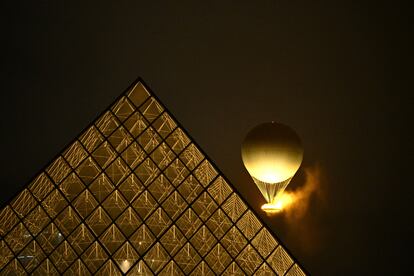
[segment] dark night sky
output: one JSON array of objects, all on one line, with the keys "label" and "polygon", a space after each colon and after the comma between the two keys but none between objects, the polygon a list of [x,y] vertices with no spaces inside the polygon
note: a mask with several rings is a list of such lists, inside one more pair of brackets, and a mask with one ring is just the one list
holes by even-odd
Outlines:
[{"label": "dark night sky", "polygon": [[412,154],[408,146],[412,139],[407,128],[412,125],[408,112],[409,88],[402,83],[405,69],[403,65],[405,42],[409,24],[401,11],[408,8],[392,3],[347,3],[353,1],[273,1],[234,1],[173,1],[168,2],[150,1],[143,3],[92,4],[82,1],[78,4],[55,1],[36,1],[26,5],[3,7],[2,39],[1,130],[0,143],[2,148],[0,172],[2,176],[0,201],[3,205],[12,196],[123,91],[136,77],[141,76],[162,101],[249,202],[258,210],[263,201],[241,162],[240,145],[247,131],[260,122],[275,120],[290,125],[302,138],[305,149],[305,161],[289,189],[299,189],[306,182],[305,171],[319,172],[317,193],[311,194],[307,210],[292,218],[285,215],[264,219],[275,231],[297,259],[314,275],[387,274],[403,274],[409,258],[408,238],[414,231],[409,225],[411,219],[412,181],[404,180]]}]

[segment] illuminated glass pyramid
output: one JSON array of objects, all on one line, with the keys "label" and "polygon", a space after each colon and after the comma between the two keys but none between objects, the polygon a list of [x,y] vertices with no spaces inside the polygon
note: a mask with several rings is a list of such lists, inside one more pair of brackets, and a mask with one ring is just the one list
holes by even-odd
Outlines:
[{"label": "illuminated glass pyramid", "polygon": [[304,275],[303,271],[269,230],[248,206],[224,177],[143,83],[138,79],[123,95],[42,171],[7,205],[0,210],[0,275],[91,275],[155,275]]}]

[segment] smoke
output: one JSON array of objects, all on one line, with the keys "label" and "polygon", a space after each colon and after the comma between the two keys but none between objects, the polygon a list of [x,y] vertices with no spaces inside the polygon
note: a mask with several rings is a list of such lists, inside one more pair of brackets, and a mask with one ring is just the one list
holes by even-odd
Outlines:
[{"label": "smoke", "polygon": [[305,254],[313,255],[317,252],[321,250],[323,241],[323,231],[318,225],[320,224],[319,219],[320,212],[324,210],[326,206],[326,197],[324,196],[323,183],[327,182],[323,178],[321,167],[317,165],[305,168],[304,181],[302,185],[292,191],[284,191],[285,203],[286,203],[281,214],[284,218],[283,220],[288,231],[286,233],[290,238],[300,244],[300,250]]},{"label": "smoke", "polygon": [[303,218],[306,214],[309,207],[313,200],[321,202],[324,202],[323,190],[321,186],[321,170],[319,164],[312,167],[308,167],[304,169],[305,173],[305,181],[303,185],[292,191],[285,191],[284,194],[286,205],[284,209],[284,213],[288,220],[297,220]]}]

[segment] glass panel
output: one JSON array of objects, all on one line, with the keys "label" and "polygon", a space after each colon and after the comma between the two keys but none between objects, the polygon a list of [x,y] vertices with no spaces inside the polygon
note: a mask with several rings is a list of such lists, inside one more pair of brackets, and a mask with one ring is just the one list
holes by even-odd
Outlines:
[{"label": "glass panel", "polygon": [[24,223],[18,223],[10,232],[4,239],[9,246],[10,249],[16,254],[21,250],[22,250],[25,245],[30,242],[33,238],[29,231],[27,229],[23,224]]},{"label": "glass panel", "polygon": [[99,239],[101,242],[109,252],[112,256],[115,252],[125,241],[125,237],[115,224],[112,224],[100,237]]},{"label": "glass panel", "polygon": [[171,256],[175,255],[178,251],[184,244],[186,241],[185,237],[183,235],[179,229],[174,225],[172,225],[165,233],[160,240],[160,241],[164,247],[169,253]]},{"label": "glass panel", "polygon": [[150,95],[146,89],[141,83],[137,83],[127,94],[128,98],[132,101],[135,106],[139,107]]},{"label": "glass panel", "polygon": [[133,247],[130,243],[126,242],[114,255],[113,258],[116,262],[123,273],[125,273],[136,263],[139,258],[139,256]]},{"label": "glass panel", "polygon": [[123,182],[119,187],[119,189],[124,196],[130,204],[141,192],[142,192],[144,188],[142,184],[138,178],[134,173],[131,173]]},{"label": "glass panel", "polygon": [[279,245],[276,249],[269,257],[267,261],[278,275],[283,275],[287,270],[293,263],[293,261],[285,250]]},{"label": "glass panel", "polygon": [[206,221],[211,214],[217,209],[217,205],[208,194],[207,192],[203,192],[192,205],[192,207],[194,210],[199,216],[203,221]]},{"label": "glass panel", "polygon": [[149,158],[148,158],[142,162],[135,170],[135,173],[143,184],[147,186],[157,177],[160,172],[160,171],[153,161]]},{"label": "glass panel", "polygon": [[197,178],[201,184],[205,187],[217,176],[217,172],[210,163],[206,160],[204,160],[201,165],[198,166],[194,173]]},{"label": "glass panel", "polygon": [[103,173],[97,177],[89,187],[89,189],[91,192],[99,202],[102,202],[114,189],[114,187],[107,176]]},{"label": "glass panel", "polygon": [[129,207],[117,218],[116,223],[119,228],[126,237],[128,237],[141,225],[142,221],[133,209],[132,207]]},{"label": "glass panel", "polygon": [[222,210],[223,209],[218,209],[210,218],[206,223],[206,224],[211,230],[217,238],[221,238],[227,231],[232,225],[232,224],[230,220]]},{"label": "glass panel", "polygon": [[290,270],[288,271],[286,275],[289,276],[304,276],[306,275],[300,268],[297,264],[294,264]]},{"label": "glass panel", "polygon": [[178,252],[174,259],[186,275],[190,273],[199,262],[200,262],[201,258],[197,252],[194,248],[190,243],[186,243],[182,249]]},{"label": "glass panel", "polygon": [[61,273],[67,269],[78,257],[77,255],[70,245],[67,241],[64,241],[50,256],[50,258],[54,264],[55,266],[59,271]]},{"label": "glass panel", "polygon": [[131,115],[134,110],[134,107],[126,97],[121,97],[123,98],[119,99],[117,103],[116,102],[112,108],[113,113],[116,115],[121,122],[123,121]]},{"label": "glass panel", "polygon": [[193,170],[204,158],[204,156],[198,149],[194,144],[191,144],[181,153],[179,157],[187,167],[191,170]]},{"label": "glass panel", "polygon": [[80,219],[78,215],[76,213],[70,205],[66,209],[61,212],[55,220],[55,223],[61,231],[64,236],[68,236],[70,232],[72,232],[80,223]]},{"label": "glass panel", "polygon": [[189,238],[195,233],[202,223],[195,212],[194,212],[191,208],[186,210],[176,222],[176,224],[186,237]]},{"label": "glass panel", "polygon": [[66,177],[64,181],[59,185],[59,188],[67,199],[69,200],[67,201],[71,201],[81,193],[85,188],[85,186],[80,179],[76,174],[77,173],[72,173],[67,177]]},{"label": "glass panel", "polygon": [[142,161],[146,156],[146,154],[144,150],[135,142],[133,142],[122,154],[123,159],[124,159],[129,166],[130,168],[135,169],[135,168],[138,164],[142,162]]},{"label": "glass panel", "polygon": [[46,257],[42,250],[38,244],[35,240],[33,240],[24,249],[18,254],[17,258],[25,269],[29,273],[33,271],[33,269],[37,267]]},{"label": "glass panel", "polygon": [[106,261],[108,257],[107,255],[100,245],[96,242],[94,242],[85,252],[81,257],[84,262],[89,270],[93,273],[95,273],[102,264]]},{"label": "glass panel", "polygon": [[63,154],[63,156],[72,168],[76,168],[86,157],[88,154],[84,149],[80,142],[79,141],[75,141],[72,145],[67,148]]},{"label": "glass panel", "polygon": [[234,262],[232,262],[227,268],[223,274],[224,275],[239,276],[246,275],[244,271]]},{"label": "glass panel", "polygon": [[166,143],[163,143],[157,147],[152,153],[151,156],[152,160],[156,163],[161,170],[162,170],[170,164],[175,157],[175,154],[171,151],[169,147]]},{"label": "glass panel", "polygon": [[106,168],[116,157],[116,152],[110,144],[106,141],[105,140],[92,154],[92,155],[95,161],[99,164],[101,168]]},{"label": "glass panel", "polygon": [[114,131],[108,139],[111,144],[116,150],[117,152],[121,152],[131,143],[133,139],[127,132],[124,128],[125,127],[120,126],[119,128]]},{"label": "glass panel", "polygon": [[151,122],[155,119],[162,113],[163,109],[159,103],[153,98],[151,98],[145,102],[139,109],[140,111],[149,122]]},{"label": "glass panel", "polygon": [[11,206],[7,206],[1,210],[0,211],[0,219],[1,223],[0,228],[0,235],[3,236],[12,229],[12,227],[16,225],[19,221],[19,218],[18,218],[10,207]]},{"label": "glass panel", "polygon": [[227,266],[231,261],[231,257],[229,255],[225,250],[220,244],[217,244],[210,252],[205,259],[206,261],[216,274],[221,274]]},{"label": "glass panel", "polygon": [[208,228],[204,225],[199,228],[199,230],[192,236],[191,241],[192,245],[196,248],[198,253],[203,257],[206,255],[217,242],[216,238],[214,236]]},{"label": "glass panel", "polygon": [[178,265],[173,261],[170,261],[163,269],[163,270],[158,274],[163,276],[172,275],[185,275]]},{"label": "glass panel", "polygon": [[183,195],[187,202],[190,203],[200,194],[203,189],[203,188],[199,183],[197,179],[192,175],[189,175],[186,179],[178,188],[179,192]]},{"label": "glass panel", "polygon": [[109,195],[102,205],[103,207],[111,217],[113,219],[115,219],[118,215],[122,213],[122,212],[127,206],[127,204],[121,193],[117,190],[116,190],[110,195]]},{"label": "glass panel", "polygon": [[141,256],[146,252],[151,245],[155,242],[155,238],[153,234],[149,231],[148,227],[144,224],[142,224],[129,239],[129,240],[134,247]]},{"label": "glass panel", "polygon": [[77,174],[86,185],[89,185],[100,172],[101,170],[99,167],[92,158],[93,157],[89,157],[83,161],[78,167],[76,170]]},{"label": "glass panel", "polygon": [[174,188],[166,177],[162,174],[161,174],[149,185],[148,189],[150,192],[158,202],[159,203],[163,202],[166,197],[171,193]]},{"label": "glass panel", "polygon": [[130,172],[129,168],[121,158],[117,158],[105,171],[108,176],[111,180],[112,182],[115,186],[119,184],[127,177]]},{"label": "glass panel", "polygon": [[170,258],[167,253],[159,243],[156,243],[155,245],[150,248],[148,252],[144,257],[145,261],[154,273],[157,273],[162,270],[163,266],[168,262],[169,262]]},{"label": "glass panel", "polygon": [[189,172],[185,167],[183,163],[178,159],[176,159],[165,169],[164,173],[166,176],[170,181],[176,187],[183,182],[186,177],[188,176]]},{"label": "glass panel", "polygon": [[254,215],[249,209],[237,223],[238,227],[241,231],[249,240],[253,238],[262,226],[262,225],[255,215]]},{"label": "glass panel", "polygon": [[120,276],[122,275],[118,268],[116,264],[110,260],[108,260],[98,271],[95,275],[104,276],[110,275],[113,276]]},{"label": "glass panel", "polygon": [[41,173],[34,181],[29,184],[29,189],[36,198],[36,199],[40,201],[44,199],[47,195],[54,187],[53,183],[50,180],[45,173]]},{"label": "glass panel", "polygon": [[155,212],[153,212],[151,216],[145,222],[155,236],[159,237],[164,231],[171,223],[171,221],[164,210],[162,208],[158,208]]},{"label": "glass panel", "polygon": [[59,274],[59,273],[55,268],[51,261],[49,259],[45,259],[39,267],[35,269],[35,270],[32,275],[39,276],[47,275],[50,276],[58,276]]},{"label": "glass panel", "polygon": [[221,240],[221,242],[223,245],[232,256],[235,257],[239,254],[242,249],[246,246],[247,242],[247,241],[244,237],[236,227],[232,227],[225,235]]},{"label": "glass panel", "polygon": [[81,276],[87,275],[91,275],[91,274],[88,270],[83,262],[79,259],[72,264],[72,266],[63,274],[68,276],[71,275],[83,275]]},{"label": "glass panel", "polygon": [[218,204],[221,204],[229,195],[232,191],[232,190],[225,180],[220,176],[207,188],[209,192]]},{"label": "glass panel", "polygon": [[87,249],[94,240],[95,239],[93,235],[83,223],[77,227],[68,238],[68,240],[71,245],[78,255],[80,255],[83,251]]},{"label": "glass panel", "polygon": [[168,199],[163,202],[162,207],[164,211],[168,213],[169,217],[173,219],[174,220],[186,209],[188,205],[185,201],[177,191],[174,191],[168,198]]},{"label": "glass panel", "polygon": [[138,137],[147,127],[149,123],[146,120],[143,116],[143,115],[137,112],[134,112],[124,123],[124,125],[129,132],[131,133],[134,138]]},{"label": "glass panel", "polygon": [[59,157],[45,170],[54,182],[55,184],[59,184],[72,170],[68,164],[66,162],[63,157]]},{"label": "glass panel", "polygon": [[59,190],[55,189],[41,202],[42,206],[51,218],[55,218],[68,204],[68,203],[59,191]]},{"label": "glass panel", "polygon": [[243,269],[247,274],[252,275],[254,271],[258,268],[263,261],[262,259],[255,249],[249,244],[248,244],[241,253],[237,256],[236,260],[237,262]]},{"label": "glass panel", "polygon": [[120,124],[118,120],[110,111],[108,111],[98,119],[95,124],[104,136],[108,137]]},{"label": "glass panel", "polygon": [[81,136],[79,139],[80,141],[87,150],[89,152],[91,152],[95,150],[95,149],[103,140],[104,139],[98,130],[95,126],[92,126],[86,130]]},{"label": "glass panel", "polygon": [[13,253],[8,247],[4,240],[0,240],[0,271],[13,257],[14,259],[14,255]]},{"label": "glass panel", "polygon": [[161,141],[161,139],[160,137],[152,127],[148,127],[138,138],[137,140],[141,147],[148,153],[150,153],[154,148],[158,146],[158,145]]},{"label": "glass panel", "polygon": [[198,264],[198,265],[192,272],[190,275],[193,276],[203,275],[204,276],[212,276],[216,275],[209,267],[204,261],[203,261]]},{"label": "glass panel", "polygon": [[168,136],[175,128],[177,126],[175,122],[173,120],[168,114],[164,112],[152,125],[160,135],[164,138]]},{"label": "glass panel", "polygon": [[233,193],[225,202],[222,206],[222,207],[224,211],[230,218],[233,222],[236,222],[240,216],[244,213],[247,208],[247,207],[240,198],[237,194]]},{"label": "glass panel", "polygon": [[37,241],[42,248],[46,254],[50,254],[64,239],[64,238],[60,231],[56,226],[55,224],[51,223],[36,237]]},{"label": "glass panel", "polygon": [[266,258],[274,249],[279,244],[266,228],[262,228],[262,229],[256,236],[252,241],[252,245],[256,248],[261,255],[262,257]]},{"label": "glass panel", "polygon": [[154,275],[145,263],[141,260],[134,266],[130,270],[127,275],[143,275],[147,276]]},{"label": "glass panel", "polygon": [[24,219],[24,223],[25,225],[31,233],[35,236],[51,221],[40,205],[38,205],[38,206],[34,208],[32,212]]},{"label": "glass panel", "polygon": [[74,208],[78,211],[82,218],[86,218],[95,208],[98,204],[98,203],[90,192],[89,190],[85,189],[76,199],[73,203]]},{"label": "glass panel", "polygon": [[146,218],[152,211],[156,209],[157,205],[158,205],[153,197],[147,192],[149,191],[144,191],[131,205],[135,208],[134,209],[139,215],[142,219],[146,219]]},{"label": "glass panel", "polygon": [[13,209],[19,216],[21,218],[25,216],[36,206],[37,202],[27,189],[26,189],[19,193],[18,196],[12,201],[11,205]]},{"label": "glass panel", "polygon": [[95,235],[95,236],[99,236],[107,227],[111,222],[110,218],[102,207],[98,207],[87,219],[86,222],[88,226],[92,229]]},{"label": "glass panel", "polygon": [[176,128],[171,135],[168,136],[166,140],[167,144],[171,147],[176,154],[179,154],[190,142],[190,140],[183,130],[179,128]]}]

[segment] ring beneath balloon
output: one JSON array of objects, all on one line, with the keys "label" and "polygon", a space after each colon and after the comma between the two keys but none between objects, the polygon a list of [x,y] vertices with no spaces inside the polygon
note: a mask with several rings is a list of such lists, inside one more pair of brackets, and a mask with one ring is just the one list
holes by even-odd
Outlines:
[{"label": "ring beneath balloon", "polygon": [[261,206],[261,209],[268,214],[274,214],[278,213],[282,211],[282,203],[281,205],[278,201],[277,203],[267,203]]}]

